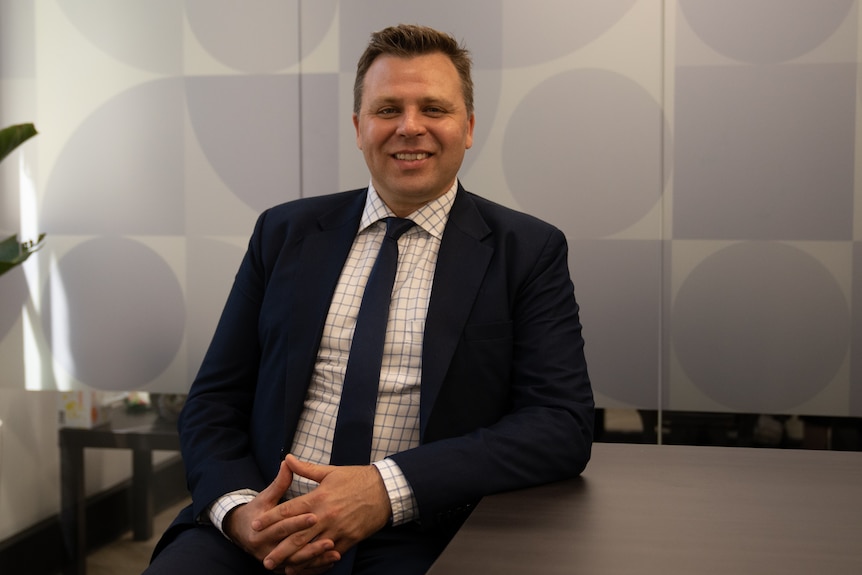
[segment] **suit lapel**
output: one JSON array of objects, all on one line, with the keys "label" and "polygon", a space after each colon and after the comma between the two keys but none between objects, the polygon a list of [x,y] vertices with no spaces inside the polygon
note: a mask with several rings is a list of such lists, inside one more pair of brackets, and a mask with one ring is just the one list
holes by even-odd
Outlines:
[{"label": "suit lapel", "polygon": [[481,242],[491,232],[472,200],[460,186],[441,242],[426,322],[423,350],[420,416],[420,436],[423,436],[433,406],[460,338],[494,250]]}]

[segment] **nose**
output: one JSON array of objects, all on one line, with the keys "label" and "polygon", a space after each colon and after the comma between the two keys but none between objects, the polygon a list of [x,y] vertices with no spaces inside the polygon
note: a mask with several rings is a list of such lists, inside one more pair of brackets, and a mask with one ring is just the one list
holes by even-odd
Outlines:
[{"label": "nose", "polygon": [[398,126],[398,134],[407,137],[415,137],[421,135],[425,132],[425,126],[420,111],[416,110],[408,109],[402,113],[400,122]]}]

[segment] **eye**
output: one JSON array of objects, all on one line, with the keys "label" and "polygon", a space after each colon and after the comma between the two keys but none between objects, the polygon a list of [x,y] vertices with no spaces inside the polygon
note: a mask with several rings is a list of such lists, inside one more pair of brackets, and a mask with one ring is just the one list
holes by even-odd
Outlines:
[{"label": "eye", "polygon": [[444,109],[438,106],[429,106],[424,109],[425,114],[434,117],[438,117],[446,113]]},{"label": "eye", "polygon": [[386,118],[388,117],[392,117],[398,114],[399,112],[397,108],[390,106],[379,108],[376,114],[379,116]]}]

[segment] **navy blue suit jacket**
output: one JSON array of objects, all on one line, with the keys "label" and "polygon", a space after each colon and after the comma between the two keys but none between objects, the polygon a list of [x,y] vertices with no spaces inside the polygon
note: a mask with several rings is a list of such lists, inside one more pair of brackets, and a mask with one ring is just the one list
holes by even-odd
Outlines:
[{"label": "navy blue suit jacket", "polygon": [[[468,193],[460,186],[442,239],[427,316],[422,360],[420,446],[392,456],[408,478],[418,501],[421,524],[431,526],[456,518],[484,495],[558,480],[580,474],[589,460],[593,426],[593,400],[584,357],[578,309],[568,271],[565,235],[549,224]],[[359,225],[367,189],[307,198],[274,207],[260,216],[208,352],[191,390],[179,422],[183,456],[194,504],[178,518],[178,523],[192,522],[216,497],[241,488],[264,489],[272,480],[292,440],[309,383],[330,301]]]}]

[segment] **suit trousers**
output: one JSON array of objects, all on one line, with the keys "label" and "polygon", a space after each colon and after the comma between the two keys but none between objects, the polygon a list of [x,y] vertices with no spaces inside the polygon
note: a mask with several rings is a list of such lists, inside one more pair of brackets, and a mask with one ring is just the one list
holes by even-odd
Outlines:
[{"label": "suit trousers", "polygon": [[[217,575],[272,575],[259,561],[236,546],[214,527],[206,525],[199,525],[180,532],[154,559],[143,575],[192,575],[196,574]],[[395,527],[387,527],[359,544],[351,571],[347,571],[336,564],[330,573],[334,575],[419,575],[425,574],[450,540],[454,532],[424,532],[414,524]]]}]

